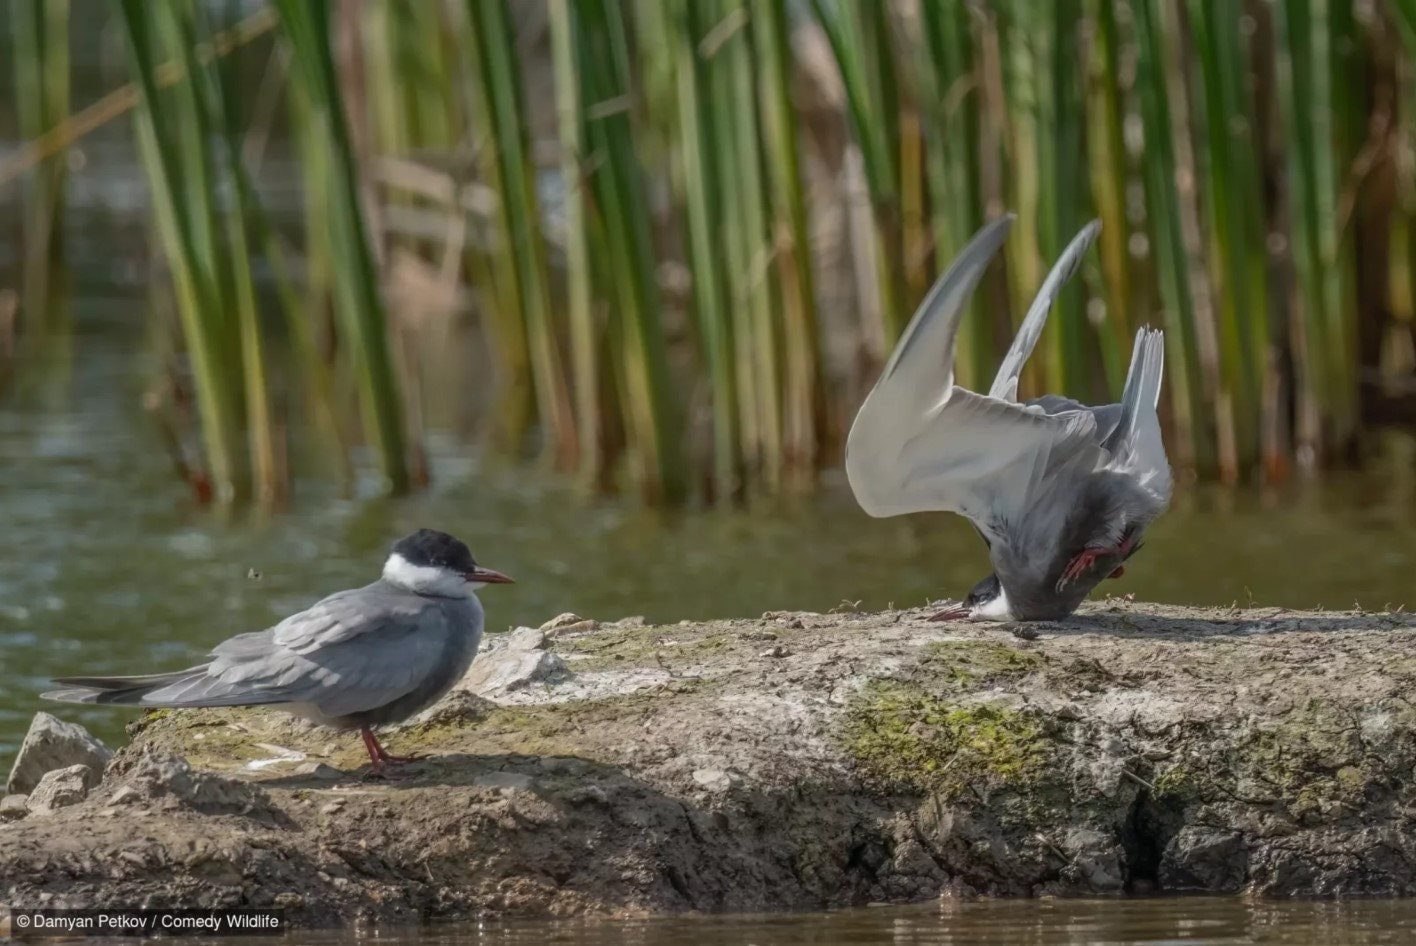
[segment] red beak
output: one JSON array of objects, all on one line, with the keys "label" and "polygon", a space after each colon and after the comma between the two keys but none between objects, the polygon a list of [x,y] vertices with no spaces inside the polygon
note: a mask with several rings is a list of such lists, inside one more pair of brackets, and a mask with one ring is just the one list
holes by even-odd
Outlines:
[{"label": "red beak", "polygon": [[465,575],[467,582],[477,582],[487,584],[515,583],[511,577],[492,569],[477,566]]}]

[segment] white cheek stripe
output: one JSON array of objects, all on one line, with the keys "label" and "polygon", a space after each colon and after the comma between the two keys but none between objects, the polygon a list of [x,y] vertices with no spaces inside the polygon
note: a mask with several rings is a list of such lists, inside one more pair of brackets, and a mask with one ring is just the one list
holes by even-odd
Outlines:
[{"label": "white cheek stripe", "polygon": [[973,613],[972,618],[976,620],[1009,621],[1013,620],[1010,604],[1000,584],[1000,592],[997,597],[989,601]]},{"label": "white cheek stripe", "polygon": [[418,592],[450,597],[463,597],[471,593],[471,588],[463,576],[448,569],[430,566],[421,566],[412,564],[400,554],[395,553],[390,555],[384,566],[382,575],[385,581]]}]

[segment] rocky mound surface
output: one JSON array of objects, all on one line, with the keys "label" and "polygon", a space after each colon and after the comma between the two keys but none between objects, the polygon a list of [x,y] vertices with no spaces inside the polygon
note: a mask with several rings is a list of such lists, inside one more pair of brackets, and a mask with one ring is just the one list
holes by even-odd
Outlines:
[{"label": "rocky mound surface", "polygon": [[130,727],[134,739],[97,774],[92,758],[23,776],[30,794],[0,801],[0,889],[9,905],[282,906],[304,926],[509,913],[528,915],[790,909],[956,895],[1246,890],[1277,896],[1416,893],[1416,621],[1408,615],[1183,609],[1108,600],[1064,622],[1030,625],[1028,641],[999,626],[928,623],[924,610],[863,614],[770,613],[761,619],[650,626],[563,619],[493,638],[461,689],[419,719],[385,735],[391,752],[428,754],[398,782],[360,781],[368,766],[356,736],[314,729],[273,711],[154,711]]}]

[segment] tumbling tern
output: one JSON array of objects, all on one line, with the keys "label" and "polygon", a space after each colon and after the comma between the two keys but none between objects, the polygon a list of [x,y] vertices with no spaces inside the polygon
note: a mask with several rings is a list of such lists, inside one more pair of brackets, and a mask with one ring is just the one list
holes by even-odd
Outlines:
[{"label": "tumbling tern", "polygon": [[1172,482],[1156,411],[1163,373],[1163,333],[1145,327],[1138,330],[1121,402],[1092,407],[1055,394],[1017,401],[1019,374],[1041,333],[1052,304],[1101,227],[1095,220],[1074,238],[1045,279],[986,396],[955,385],[953,367],[956,332],[976,284],[1005,239],[1014,218],[1008,214],[981,229],[925,297],[857,415],[848,438],[846,464],[849,482],[861,507],[875,518],[942,509],[968,517],[987,544],[994,573],[978,583],[965,599],[932,616],[936,620],[964,619],[1006,621],[1059,619],[1073,612],[1103,577],[1119,577],[1125,561],[1140,547],[1144,530],[1169,504]]},{"label": "tumbling tern", "polygon": [[410,718],[435,703],[466,673],[476,655],[483,632],[484,612],[473,591],[488,584],[512,582],[508,576],[477,564],[465,543],[445,533],[423,528],[394,543],[379,580],[361,588],[337,592],[266,630],[237,635],[215,646],[208,663],[175,672],[125,677],[64,677],[52,681],[63,688],[43,694],[45,698],[67,702],[184,708],[268,705],[332,728],[360,731],[375,774],[383,775],[389,765],[414,760],[386,753],[373,728]]}]

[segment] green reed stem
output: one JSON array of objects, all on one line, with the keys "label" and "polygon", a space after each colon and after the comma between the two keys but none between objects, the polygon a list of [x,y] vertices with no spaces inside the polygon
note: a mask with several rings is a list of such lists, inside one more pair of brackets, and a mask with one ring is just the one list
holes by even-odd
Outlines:
[{"label": "green reed stem", "polygon": [[569,318],[573,392],[580,450],[580,473],[588,486],[598,483],[603,474],[605,461],[602,428],[600,332],[593,308],[593,278],[587,203],[590,188],[585,174],[586,152],[581,76],[585,65],[579,60],[577,12],[572,0],[550,0],[549,11],[553,61],[555,69],[561,176],[564,195],[567,277],[567,313]]},{"label": "green reed stem", "polygon": [[541,226],[541,212],[528,151],[520,94],[520,79],[504,0],[469,0],[468,21],[479,111],[498,184],[502,252],[510,258],[502,265],[507,278],[514,278],[531,358],[532,373],[550,452],[560,468],[572,468],[579,462],[576,426],[549,297],[550,293]]},{"label": "green reed stem", "polygon": [[390,492],[405,493],[410,485],[401,398],[389,346],[387,326],[359,192],[358,169],[343,108],[331,45],[329,0],[276,0],[284,35],[290,46],[309,109],[310,131],[305,143],[314,148],[327,173],[327,222],[333,259],[337,261],[333,274],[333,289],[337,309],[355,354],[360,398],[366,426]]}]

